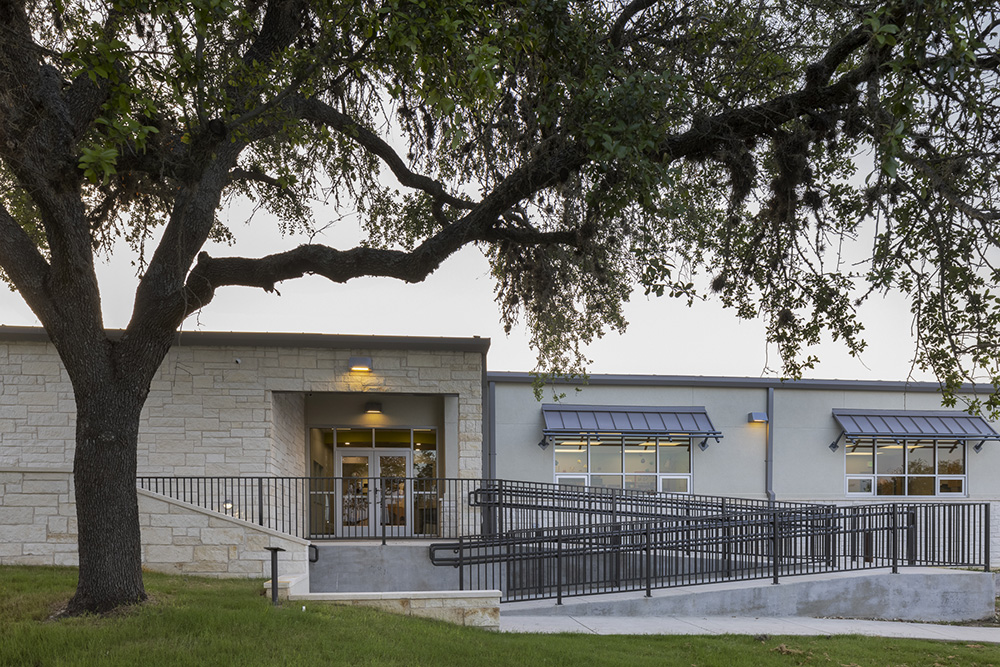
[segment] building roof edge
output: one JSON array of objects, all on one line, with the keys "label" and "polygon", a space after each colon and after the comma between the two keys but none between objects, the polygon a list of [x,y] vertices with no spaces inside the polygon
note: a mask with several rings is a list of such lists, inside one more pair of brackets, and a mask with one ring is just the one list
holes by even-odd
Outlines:
[{"label": "building roof edge", "polygon": [[[577,378],[558,378],[549,383],[558,385],[585,386],[617,385],[622,386],[692,386],[696,387],[780,389],[841,390],[845,389],[879,391],[939,392],[941,386],[935,382],[867,380],[821,379],[803,379],[795,380],[775,378],[732,377],[720,376],[646,375],[615,374],[591,374],[587,379]],[[534,375],[527,372],[505,371],[488,371],[487,378],[488,382],[505,383],[533,383]],[[960,393],[975,393],[976,387],[972,385],[963,385]]]},{"label": "building roof edge", "polygon": [[[487,352],[491,342],[489,338],[482,338],[364,335],[337,334],[258,332],[185,331],[176,332],[174,346],[203,346],[222,347],[226,346],[251,347],[304,347],[343,349],[372,349],[438,351]],[[0,341],[18,341],[49,342],[50,338],[44,328],[36,327],[0,325]],[[113,338],[120,337],[124,331],[112,328],[106,333]]]}]

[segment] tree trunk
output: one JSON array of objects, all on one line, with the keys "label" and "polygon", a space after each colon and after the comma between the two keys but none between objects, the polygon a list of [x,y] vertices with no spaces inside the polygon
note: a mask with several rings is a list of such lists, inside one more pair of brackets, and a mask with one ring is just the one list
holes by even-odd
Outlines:
[{"label": "tree trunk", "polygon": [[139,418],[147,391],[136,391],[134,387],[112,386],[74,387],[77,406],[76,445],[74,461],[75,496],[78,522],[79,578],[78,587],[66,610],[68,616],[86,612],[102,613],[123,605],[133,604],[146,600],[141,571],[141,542],[136,491],[137,449]]}]

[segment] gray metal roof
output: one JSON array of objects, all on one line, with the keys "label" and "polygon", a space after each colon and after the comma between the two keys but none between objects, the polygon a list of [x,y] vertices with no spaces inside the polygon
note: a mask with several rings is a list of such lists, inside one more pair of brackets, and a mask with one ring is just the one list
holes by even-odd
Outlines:
[{"label": "gray metal roof", "polygon": [[722,437],[722,433],[716,430],[703,407],[641,407],[598,405],[577,405],[543,404],[542,411],[545,425],[543,430],[544,434],[585,432],[655,434],[681,434]]},{"label": "gray metal roof", "polygon": [[846,438],[877,437],[899,439],[906,438],[939,439],[1000,440],[1000,437],[982,417],[956,411],[911,411],[834,409],[832,414],[843,430]]}]

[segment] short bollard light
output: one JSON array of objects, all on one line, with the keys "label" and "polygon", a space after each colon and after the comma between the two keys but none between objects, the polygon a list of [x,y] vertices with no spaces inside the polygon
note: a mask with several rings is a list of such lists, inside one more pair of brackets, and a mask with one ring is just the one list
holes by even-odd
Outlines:
[{"label": "short bollard light", "polygon": [[279,547],[267,547],[267,550],[271,552],[271,590],[272,604],[276,606],[279,604],[278,599],[278,553],[286,550]]}]

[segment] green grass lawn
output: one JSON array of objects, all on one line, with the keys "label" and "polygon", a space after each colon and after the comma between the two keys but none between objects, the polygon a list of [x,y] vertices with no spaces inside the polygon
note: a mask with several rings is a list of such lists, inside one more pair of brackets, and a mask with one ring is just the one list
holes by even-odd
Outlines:
[{"label": "green grass lawn", "polygon": [[592,665],[747,666],[792,665],[946,667],[1000,666],[1000,646],[859,637],[770,637],[763,641],[740,636],[618,636],[502,634],[356,608],[338,607],[290,602],[276,609],[260,594],[261,581],[208,579],[148,574],[145,581],[150,603],[109,616],[48,620],[68,600],[75,586],[76,572],[73,568],[0,567],[0,665],[121,665],[145,667],[153,665],[465,665],[562,665],[581,667]]}]

